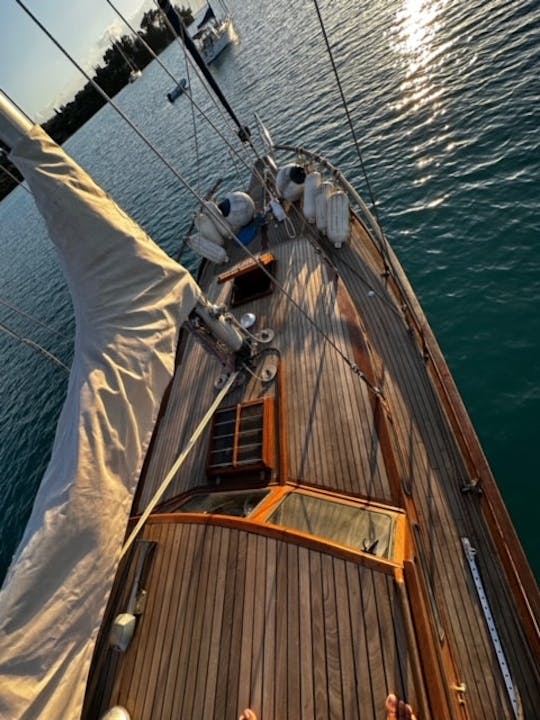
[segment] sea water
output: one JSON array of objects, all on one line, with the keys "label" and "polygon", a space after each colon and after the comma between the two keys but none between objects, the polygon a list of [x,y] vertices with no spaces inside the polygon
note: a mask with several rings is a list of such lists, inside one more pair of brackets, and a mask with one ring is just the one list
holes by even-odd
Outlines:
[{"label": "sea water", "polygon": [[[536,573],[540,573],[540,543],[535,512],[540,502],[538,463],[540,391],[539,107],[540,7],[536,1],[383,0],[366,3],[326,0],[319,2],[382,224],[409,276],[445,354]],[[67,372],[28,344],[8,334],[6,328],[48,350],[69,366],[74,326],[68,291],[31,196],[21,187],[0,203],[0,375],[0,578],[4,573],[21,535],[48,458],[67,385]],[[211,67],[241,121],[253,126],[256,110],[279,142],[302,145],[326,155],[368,196],[367,190],[312,2],[228,0],[239,38]],[[65,144],[69,153],[172,255],[177,254],[197,203],[192,195],[109,106],[101,111]],[[115,99],[151,142],[198,192],[206,192],[220,176],[225,190],[244,188],[249,175],[244,165],[196,112],[196,125],[186,96],[171,105],[165,97],[175,84],[155,62]],[[228,120],[218,112],[194,76],[189,77],[195,100],[236,148]],[[178,79],[186,76],[183,52],[175,43],[161,57]],[[194,256],[185,256],[185,262],[193,268]]]}]

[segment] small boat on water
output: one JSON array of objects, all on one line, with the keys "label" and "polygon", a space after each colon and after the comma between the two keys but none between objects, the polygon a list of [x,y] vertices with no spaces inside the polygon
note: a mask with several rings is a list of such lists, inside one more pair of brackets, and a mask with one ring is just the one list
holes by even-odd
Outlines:
[{"label": "small boat on water", "polygon": [[167,93],[167,99],[172,103],[182,95],[188,87],[187,79],[183,78],[176,86],[171,92]]},{"label": "small boat on water", "polygon": [[[261,142],[243,188],[220,188],[218,195],[200,199],[189,247],[206,258],[196,280],[160,250],[61,149],[5,102],[0,107],[0,132],[44,216],[74,294],[77,332],[72,373],[51,459],[26,532],[0,595],[0,715],[4,718],[64,718],[152,720],[195,717],[236,718],[248,707],[259,720],[331,718],[381,720],[387,695],[393,692],[413,706],[418,720],[536,718],[540,691],[540,594],[477,437],[439,347],[412,288],[373,211],[331,161],[303,147],[276,144],[260,122]],[[239,133],[250,146],[252,134],[239,122]]]}]

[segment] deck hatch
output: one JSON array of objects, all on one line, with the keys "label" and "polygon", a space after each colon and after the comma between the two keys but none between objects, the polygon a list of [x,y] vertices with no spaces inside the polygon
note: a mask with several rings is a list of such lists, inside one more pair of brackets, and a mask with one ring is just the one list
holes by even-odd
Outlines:
[{"label": "deck hatch", "polygon": [[395,520],[392,514],[315,496],[302,493],[295,492],[288,494],[268,518],[267,523],[288,528],[383,558],[391,559],[394,552]]},{"label": "deck hatch", "polygon": [[274,421],[275,417],[273,399],[269,397],[218,410],[215,415],[209,453],[208,470],[210,475],[260,469],[271,469],[274,465]]},{"label": "deck hatch", "polygon": [[[273,254],[269,253],[265,253],[255,260],[249,259],[235,268],[222,274],[218,278],[218,282],[223,283],[229,280],[233,281],[232,293],[230,302],[231,306],[237,306],[251,300],[265,296],[273,291],[273,283],[267,272],[273,276],[275,272],[276,260]],[[266,269],[267,273],[261,268],[261,264]]]}]

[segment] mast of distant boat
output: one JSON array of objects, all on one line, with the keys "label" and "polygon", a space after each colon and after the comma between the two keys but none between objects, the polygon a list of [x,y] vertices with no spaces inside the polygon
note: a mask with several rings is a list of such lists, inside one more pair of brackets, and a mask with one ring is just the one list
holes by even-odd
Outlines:
[{"label": "mast of distant boat", "polygon": [[112,44],[113,48],[117,49],[124,60],[130,69],[131,73],[130,77],[134,77],[140,75],[141,71],[136,65],[129,57],[122,48],[120,41],[113,39]]}]

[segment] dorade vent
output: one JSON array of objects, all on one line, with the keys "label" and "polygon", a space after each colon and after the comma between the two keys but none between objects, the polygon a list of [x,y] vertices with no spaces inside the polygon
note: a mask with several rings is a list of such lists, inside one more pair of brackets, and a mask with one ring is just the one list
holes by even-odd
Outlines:
[{"label": "dorade vent", "polygon": [[251,258],[232,269],[222,274],[218,278],[218,282],[221,283],[231,280],[233,281],[232,293],[230,302],[231,306],[237,306],[251,300],[265,296],[273,291],[273,283],[271,279],[268,275],[260,266],[261,265],[273,276],[275,272],[276,260],[272,253],[265,253],[255,260]]},{"label": "dorade vent", "polygon": [[274,468],[274,456],[275,418],[273,398],[266,398],[218,410],[215,415],[209,454],[208,473],[214,475]]}]

